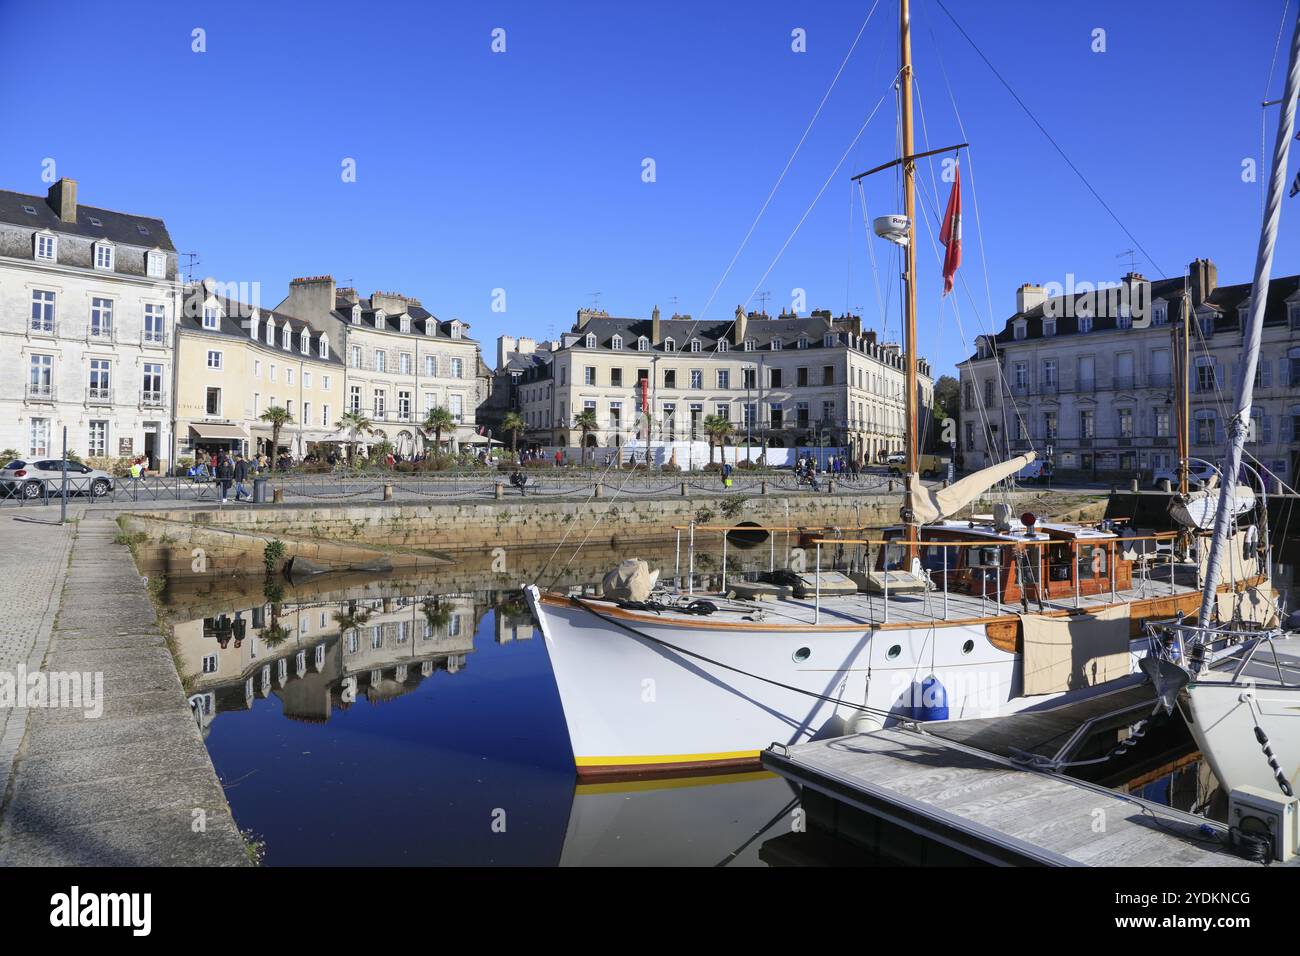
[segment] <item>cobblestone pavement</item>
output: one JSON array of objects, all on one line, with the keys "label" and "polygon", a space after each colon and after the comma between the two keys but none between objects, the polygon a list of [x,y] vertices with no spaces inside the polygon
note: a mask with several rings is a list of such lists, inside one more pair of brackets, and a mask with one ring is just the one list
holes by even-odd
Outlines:
[{"label": "cobblestone pavement", "polygon": [[[58,526],[58,509],[41,509],[46,515],[0,513],[0,553],[5,554],[7,573],[0,575],[0,618],[4,623],[0,633],[0,671],[15,673],[21,664],[32,670],[38,668],[47,648],[66,577],[75,525]],[[8,784],[9,772],[22,737],[25,713],[0,707],[0,798]]]}]

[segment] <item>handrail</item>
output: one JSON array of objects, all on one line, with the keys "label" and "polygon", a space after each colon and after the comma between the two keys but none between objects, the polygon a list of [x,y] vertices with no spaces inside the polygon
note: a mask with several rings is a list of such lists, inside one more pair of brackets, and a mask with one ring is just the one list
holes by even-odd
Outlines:
[{"label": "handrail", "polygon": [[[1101,546],[1148,540],[1171,540],[1178,536],[1178,532],[1161,532],[1151,536],[1112,537],[1093,539],[1028,538],[1011,540],[995,539],[979,539],[968,541],[934,541],[923,539],[915,544],[919,547],[955,547],[1023,545],[1049,546],[1053,544],[1072,544],[1080,546]],[[836,538],[815,538],[811,543],[816,544],[895,545],[905,546],[907,542],[900,538],[884,540]],[[747,528],[730,528],[729,530],[752,530]]]}]

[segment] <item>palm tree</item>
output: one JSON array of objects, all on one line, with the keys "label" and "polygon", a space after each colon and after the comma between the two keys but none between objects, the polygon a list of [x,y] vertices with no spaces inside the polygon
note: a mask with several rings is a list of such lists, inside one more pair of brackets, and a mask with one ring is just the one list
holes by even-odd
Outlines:
[{"label": "palm tree", "polygon": [[345,412],[334,426],[339,429],[347,431],[349,435],[348,452],[349,461],[355,461],[356,444],[360,435],[373,433],[373,424],[359,409]]},{"label": "palm tree", "polygon": [[519,434],[527,429],[527,425],[524,419],[518,414],[513,411],[505,415],[502,421],[502,430],[511,433],[511,440],[512,458],[517,461],[517,442]]},{"label": "palm tree", "polygon": [[587,460],[587,435],[599,428],[595,410],[591,408],[586,408],[580,413],[575,414],[573,426],[579,429],[581,434],[581,444],[582,462],[585,466]]},{"label": "palm tree", "polygon": [[429,432],[434,433],[435,445],[435,450],[440,449],[442,433],[455,427],[455,418],[449,410],[441,406],[429,409],[421,426],[422,432],[426,440]]},{"label": "palm tree", "polygon": [[294,424],[294,419],[291,413],[284,407],[273,405],[267,408],[261,415],[260,420],[269,423],[272,428],[272,443],[271,464],[272,472],[276,472],[278,465],[279,440],[282,429],[285,425]]},{"label": "palm tree", "polygon": [[733,425],[727,418],[716,415],[709,415],[703,419],[703,428],[708,438],[710,455],[709,463],[713,465],[715,443],[723,447],[723,459],[725,464],[725,449],[726,441],[733,433]]}]

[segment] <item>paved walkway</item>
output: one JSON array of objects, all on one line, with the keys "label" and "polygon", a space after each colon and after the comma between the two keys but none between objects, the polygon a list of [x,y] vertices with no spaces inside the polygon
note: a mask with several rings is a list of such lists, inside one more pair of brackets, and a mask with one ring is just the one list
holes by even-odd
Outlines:
[{"label": "paved walkway", "polygon": [[23,589],[44,591],[47,616],[52,592],[58,594],[58,612],[43,655],[37,639],[29,640],[47,672],[102,673],[102,717],[86,717],[82,708],[39,708],[12,712],[9,727],[25,722],[26,727],[0,810],[0,865],[244,865],[250,861],[189,707],[144,587],[126,548],[114,542],[118,525],[102,513],[83,514],[75,530],[36,526],[39,535],[0,526],[0,547],[28,547],[42,562],[67,568],[62,577],[24,573],[0,582],[0,601],[40,603],[17,592]]}]

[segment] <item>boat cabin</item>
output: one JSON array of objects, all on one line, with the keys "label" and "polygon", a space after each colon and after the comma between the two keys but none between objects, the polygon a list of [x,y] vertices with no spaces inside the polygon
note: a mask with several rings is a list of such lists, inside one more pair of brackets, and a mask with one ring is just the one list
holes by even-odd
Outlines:
[{"label": "boat cabin", "polygon": [[[1009,528],[995,528],[992,521],[974,520],[947,520],[921,527],[918,559],[937,588],[1012,603],[1092,595],[1131,587],[1134,551],[1124,546],[1121,534],[1106,527],[1033,522],[1029,527],[1015,519]],[[907,570],[907,547],[902,526],[884,530],[885,545],[879,549],[876,570]]]}]

